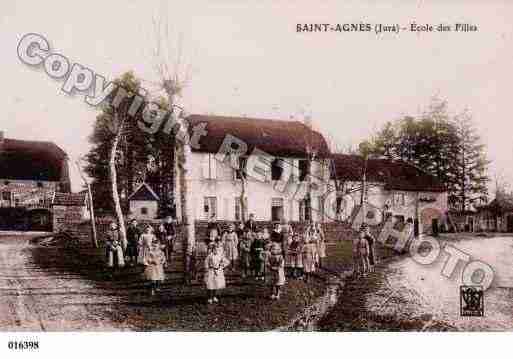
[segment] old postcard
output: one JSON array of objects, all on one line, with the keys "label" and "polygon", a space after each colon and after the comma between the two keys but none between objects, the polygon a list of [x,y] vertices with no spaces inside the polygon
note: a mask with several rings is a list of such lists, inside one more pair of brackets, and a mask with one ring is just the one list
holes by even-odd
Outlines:
[{"label": "old postcard", "polygon": [[0,37],[3,48],[0,64],[2,119],[0,125],[0,330],[6,354],[41,351],[44,332],[154,332],[294,332],[299,343],[298,332],[347,332],[510,332],[513,328],[513,126],[510,122],[513,46],[513,3],[506,1],[230,1],[5,1],[0,6]]}]

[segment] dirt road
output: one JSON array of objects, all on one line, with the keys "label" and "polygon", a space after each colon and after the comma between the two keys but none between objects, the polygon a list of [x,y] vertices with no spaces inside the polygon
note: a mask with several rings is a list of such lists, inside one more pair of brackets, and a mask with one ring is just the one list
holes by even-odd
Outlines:
[{"label": "dirt road", "polygon": [[29,235],[25,236],[0,236],[0,331],[111,331],[130,330],[129,326],[110,321],[108,313],[114,306],[117,297],[104,290],[96,288],[93,284],[75,275],[62,273],[53,268],[40,268],[33,263],[30,252]]},{"label": "dirt road", "polygon": [[491,265],[495,273],[495,279],[491,287],[485,292],[484,301],[485,317],[460,317],[460,306],[459,287],[462,283],[461,275],[462,271],[462,266],[457,267],[453,275],[449,278],[442,276],[441,272],[447,257],[442,256],[435,264],[423,266],[417,263],[408,257],[392,263],[384,268],[385,279],[376,291],[366,297],[365,305],[370,316],[393,316],[397,321],[406,320],[410,318],[423,318],[423,330],[435,330],[440,327],[461,331],[494,331],[513,330],[513,237],[499,237],[492,238],[472,238],[447,243],[470,255],[474,259],[478,259]]}]

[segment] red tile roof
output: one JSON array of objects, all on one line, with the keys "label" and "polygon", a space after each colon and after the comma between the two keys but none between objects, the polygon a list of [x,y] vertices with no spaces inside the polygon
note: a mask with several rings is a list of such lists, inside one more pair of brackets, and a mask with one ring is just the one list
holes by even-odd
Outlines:
[{"label": "red tile roof", "polygon": [[206,123],[206,127],[207,135],[201,137],[199,142],[200,146],[199,150],[192,149],[197,152],[216,153],[218,152],[226,135],[230,134],[244,141],[248,146],[248,155],[255,147],[276,157],[297,157],[302,158],[308,156],[307,148],[311,148],[316,152],[318,157],[329,157],[330,152],[327,144],[323,136],[319,133],[310,129],[301,122],[250,118],[202,115],[192,115],[187,118],[191,128],[200,123]]},{"label": "red tile roof", "polygon": [[[367,166],[366,177],[368,181],[373,182],[384,183],[387,190],[418,191],[443,192],[447,189],[437,178],[418,168],[410,164],[400,161],[395,161],[387,159],[368,159]],[[364,161],[363,157],[356,155],[348,155],[334,154],[332,158],[334,162],[336,176],[338,180],[357,181],[361,181],[364,167]]]},{"label": "red tile roof", "polygon": [[66,153],[54,143],[37,141],[25,141],[6,138],[0,141],[0,178],[4,179],[21,180],[50,181],[61,181],[62,162],[66,157]]}]

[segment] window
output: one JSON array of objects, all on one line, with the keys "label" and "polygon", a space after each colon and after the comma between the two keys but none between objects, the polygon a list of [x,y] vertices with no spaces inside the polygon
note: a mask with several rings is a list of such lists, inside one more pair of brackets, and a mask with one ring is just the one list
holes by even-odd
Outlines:
[{"label": "window", "polygon": [[216,218],[217,216],[217,198],[215,197],[204,197],[204,211],[205,219],[209,219],[213,217]]},{"label": "window", "polygon": [[281,179],[283,171],[283,159],[276,158],[272,163],[271,166],[271,180],[276,181],[282,180]]},{"label": "window", "polygon": [[203,157],[202,167],[203,177],[206,179],[216,179],[216,162],[215,155],[213,154],[206,154],[204,158]]},{"label": "window", "polygon": [[405,195],[404,193],[396,193],[394,196],[394,202],[395,206],[405,206],[406,202]]},{"label": "window", "polygon": [[9,185],[10,183],[10,181],[4,181],[4,185]]},{"label": "window", "polygon": [[3,192],[2,193],[2,200],[9,201],[11,200],[11,192],[5,191]]},{"label": "window", "polygon": [[284,217],[284,215],[283,198],[272,198],[271,209],[271,221],[281,221]]},{"label": "window", "polygon": [[38,182],[37,185],[38,188],[43,188],[43,183],[42,182]]},{"label": "window", "polygon": [[142,208],[140,209],[141,215],[147,215],[148,213],[148,208],[144,207],[140,207]]},{"label": "window", "polygon": [[[235,212],[234,217],[235,221],[242,221],[242,214],[240,197],[236,197],[235,200]],[[244,212],[246,219],[247,217],[247,211],[248,213],[247,204],[247,198],[246,196],[244,200],[246,204],[246,207]]]},{"label": "window", "polygon": [[299,181],[305,181],[309,178],[307,177],[310,173],[310,161],[306,160],[299,160],[298,166],[299,174]]},{"label": "window", "polygon": [[239,158],[238,156],[239,170],[240,171],[235,171],[235,178],[238,179],[247,178],[246,168],[247,164],[247,157],[240,156]]},{"label": "window", "polygon": [[299,220],[302,221],[307,221],[311,220],[311,207],[310,200],[309,198],[305,198],[299,202]]}]

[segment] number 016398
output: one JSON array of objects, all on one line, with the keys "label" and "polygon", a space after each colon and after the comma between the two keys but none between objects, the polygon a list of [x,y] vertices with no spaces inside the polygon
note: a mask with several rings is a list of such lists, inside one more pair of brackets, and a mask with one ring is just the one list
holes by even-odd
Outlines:
[{"label": "number 016398", "polygon": [[8,344],[8,349],[11,350],[25,351],[26,350],[30,351],[39,349],[39,342],[37,341],[9,341]]}]

